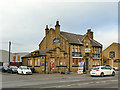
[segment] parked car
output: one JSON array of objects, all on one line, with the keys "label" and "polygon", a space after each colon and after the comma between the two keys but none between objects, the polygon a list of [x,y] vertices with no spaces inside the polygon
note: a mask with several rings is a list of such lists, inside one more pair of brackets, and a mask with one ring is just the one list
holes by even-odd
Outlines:
[{"label": "parked car", "polygon": [[18,74],[32,74],[32,73],[31,69],[26,66],[20,66],[17,70]]},{"label": "parked car", "polygon": [[93,67],[90,72],[90,75],[93,76],[99,76],[104,77],[106,75],[110,75],[115,76],[115,70],[114,70],[109,67],[103,66],[99,66],[97,67]]},{"label": "parked car", "polygon": [[9,73],[17,73],[17,71],[18,67],[16,66],[9,66],[8,70],[6,71]]},{"label": "parked car", "polygon": [[[118,71],[120,69],[117,67],[113,67],[114,70]],[[104,66],[112,68],[112,65],[106,65]]]},{"label": "parked car", "polygon": [[7,72],[9,65],[8,63],[4,63],[2,68],[2,72]]},{"label": "parked car", "polygon": [[4,70],[3,69],[3,66],[0,66],[0,71]]}]

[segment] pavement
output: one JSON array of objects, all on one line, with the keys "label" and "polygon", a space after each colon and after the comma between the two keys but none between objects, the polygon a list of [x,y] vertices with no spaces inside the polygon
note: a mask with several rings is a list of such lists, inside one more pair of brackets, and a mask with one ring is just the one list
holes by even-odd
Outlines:
[{"label": "pavement", "polygon": [[118,74],[115,75],[117,76],[113,76],[97,77],[92,77],[88,74],[84,74],[80,75],[76,73],[66,74],[61,74],[57,73],[53,74],[43,74],[33,73],[33,75],[22,75],[6,73],[1,73],[2,77],[1,76],[2,80],[2,87],[5,88],[102,88],[100,87],[107,88],[118,88]]}]

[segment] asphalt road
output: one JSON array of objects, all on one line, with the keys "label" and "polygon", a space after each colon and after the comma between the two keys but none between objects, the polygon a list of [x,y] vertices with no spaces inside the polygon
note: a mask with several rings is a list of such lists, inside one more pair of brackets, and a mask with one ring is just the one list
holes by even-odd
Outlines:
[{"label": "asphalt road", "polygon": [[21,75],[11,74],[3,73],[2,76],[2,88],[118,88],[118,75],[114,76],[97,77],[92,77],[89,75],[87,75],[83,74],[85,75],[72,74],[64,75],[66,74],[60,75],[62,74],[51,74],[47,75],[43,74],[39,75],[41,74],[25,75]]}]

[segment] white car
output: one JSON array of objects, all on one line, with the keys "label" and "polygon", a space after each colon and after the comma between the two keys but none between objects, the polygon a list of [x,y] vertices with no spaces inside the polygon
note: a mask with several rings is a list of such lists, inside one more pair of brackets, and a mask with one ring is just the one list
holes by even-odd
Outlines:
[{"label": "white car", "polygon": [[31,69],[26,66],[21,66],[17,69],[17,73],[20,74],[32,74],[32,73]]},{"label": "white car", "polygon": [[[119,67],[113,67],[114,70],[117,71],[119,70]],[[104,65],[111,68],[112,68],[112,65]]]},{"label": "white car", "polygon": [[90,72],[90,75],[93,76],[99,76],[104,77],[106,75],[110,75],[115,76],[115,71],[112,69],[108,67],[104,66],[100,66],[96,67],[93,67]]}]

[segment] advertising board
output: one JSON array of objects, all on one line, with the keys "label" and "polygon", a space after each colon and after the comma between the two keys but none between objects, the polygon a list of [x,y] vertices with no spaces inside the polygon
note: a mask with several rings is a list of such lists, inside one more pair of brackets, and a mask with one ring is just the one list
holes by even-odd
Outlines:
[{"label": "advertising board", "polygon": [[79,74],[83,74],[84,62],[79,62],[78,73]]}]

